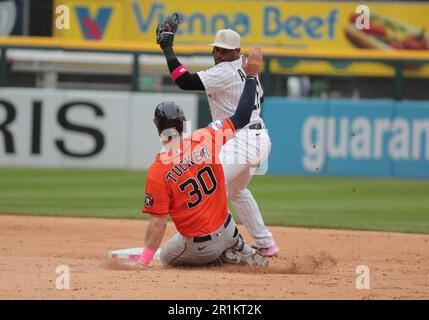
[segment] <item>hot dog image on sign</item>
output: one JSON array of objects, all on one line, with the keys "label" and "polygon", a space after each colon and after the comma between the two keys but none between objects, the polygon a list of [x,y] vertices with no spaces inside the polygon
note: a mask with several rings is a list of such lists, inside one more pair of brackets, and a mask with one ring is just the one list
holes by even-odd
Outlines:
[{"label": "hot dog image on sign", "polygon": [[376,13],[371,12],[370,17],[370,23],[369,28],[358,29],[356,26],[356,21],[360,15],[353,13],[350,17],[349,24],[343,29],[348,39],[354,46],[359,48],[374,49],[393,50],[397,49],[404,50],[428,50],[429,46],[429,38],[424,28],[412,25],[391,17]]}]

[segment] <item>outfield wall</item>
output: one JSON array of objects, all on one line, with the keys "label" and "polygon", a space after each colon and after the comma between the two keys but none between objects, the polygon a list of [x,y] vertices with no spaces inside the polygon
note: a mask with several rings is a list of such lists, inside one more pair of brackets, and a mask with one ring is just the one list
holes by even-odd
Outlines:
[{"label": "outfield wall", "polygon": [[[130,169],[147,169],[161,147],[153,122],[153,110],[160,101],[173,100],[182,105],[189,121],[187,131],[194,130],[207,123],[202,123],[197,94],[169,94],[96,91],[21,89],[0,89],[0,166],[105,168]],[[358,101],[342,100],[293,99],[269,97],[265,100],[262,110],[273,143],[267,171],[272,174],[368,176],[429,178],[429,102],[362,100]]]},{"label": "outfield wall", "polygon": [[0,89],[0,165],[7,166],[46,167],[121,168],[147,169],[153,161],[161,146],[153,120],[153,113],[156,105],[162,101],[174,101],[182,106],[190,122],[196,127],[198,119],[198,97],[194,94],[170,94],[61,90],[21,89],[8,89]]},{"label": "outfield wall", "polygon": [[424,102],[365,100],[356,101],[348,100],[327,100],[267,98],[263,107],[263,113],[273,144],[269,162],[269,172],[273,174],[322,175],[404,177],[429,178],[429,101]]}]

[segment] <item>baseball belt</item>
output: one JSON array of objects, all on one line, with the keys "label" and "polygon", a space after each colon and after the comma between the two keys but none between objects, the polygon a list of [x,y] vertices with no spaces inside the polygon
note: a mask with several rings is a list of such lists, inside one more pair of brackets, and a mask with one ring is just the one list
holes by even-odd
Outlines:
[{"label": "baseball belt", "polygon": [[[193,239],[193,242],[198,243],[205,242],[211,240],[213,240],[212,239],[211,235],[207,235],[203,236],[195,237]],[[228,214],[228,216],[224,224],[224,228],[227,228],[232,218],[231,214]]]},{"label": "baseball belt", "polygon": [[259,130],[263,129],[263,127],[261,123],[257,123],[250,125],[248,128],[252,130]]}]

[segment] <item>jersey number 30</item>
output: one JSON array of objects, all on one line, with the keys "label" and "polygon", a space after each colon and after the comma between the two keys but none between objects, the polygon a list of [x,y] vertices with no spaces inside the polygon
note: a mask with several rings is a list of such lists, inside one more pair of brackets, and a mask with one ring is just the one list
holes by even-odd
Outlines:
[{"label": "jersey number 30", "polygon": [[217,186],[217,182],[214,174],[211,167],[207,166],[197,172],[196,179],[191,178],[179,185],[180,192],[188,191],[188,195],[192,200],[187,203],[187,207],[191,209],[199,205],[203,199],[204,195],[209,195],[216,191]]}]

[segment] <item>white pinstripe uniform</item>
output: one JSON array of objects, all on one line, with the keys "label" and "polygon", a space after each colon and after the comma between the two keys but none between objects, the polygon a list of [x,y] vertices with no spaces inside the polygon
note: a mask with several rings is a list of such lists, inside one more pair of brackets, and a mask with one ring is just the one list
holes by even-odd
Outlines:
[{"label": "white pinstripe uniform", "polygon": [[[242,222],[250,233],[257,247],[266,248],[275,245],[271,232],[266,228],[259,208],[252,194],[247,188],[256,167],[268,159],[271,146],[271,141],[260,116],[261,108],[261,99],[263,95],[263,90],[258,79],[257,91],[255,99],[255,109],[252,114],[250,122],[246,127],[237,132],[236,137],[225,144],[222,149],[220,156],[224,170],[227,188],[228,197]],[[228,118],[234,114],[244,87],[246,74],[241,67],[242,58],[231,62],[222,62],[205,71],[197,72],[205,88],[213,120]],[[263,128],[259,130],[249,129],[249,125],[260,123]]]}]

